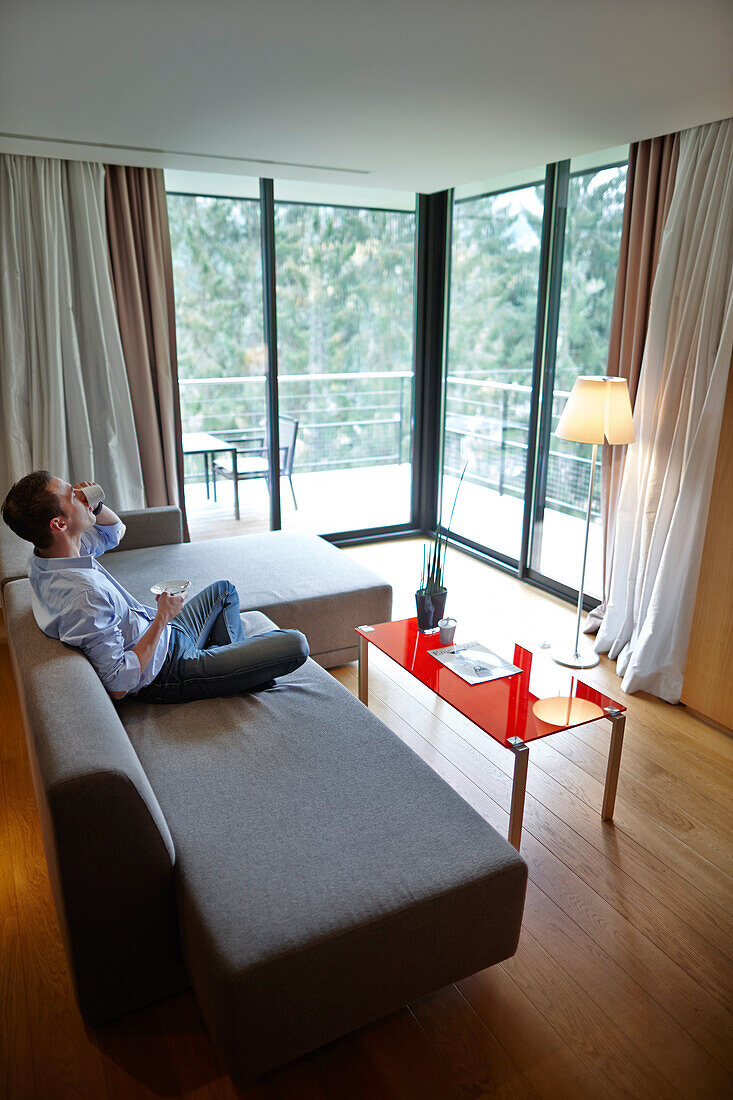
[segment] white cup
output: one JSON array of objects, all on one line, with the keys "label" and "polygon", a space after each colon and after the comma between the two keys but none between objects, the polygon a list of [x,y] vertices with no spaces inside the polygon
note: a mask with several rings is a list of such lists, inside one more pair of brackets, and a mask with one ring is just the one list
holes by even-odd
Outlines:
[{"label": "white cup", "polygon": [[104,491],[99,484],[94,483],[84,486],[80,491],[84,496],[90,509],[93,511],[104,501],[105,497]]},{"label": "white cup", "polygon": [[450,645],[453,643],[457,621],[453,618],[447,617],[440,620],[438,624],[441,645]]}]

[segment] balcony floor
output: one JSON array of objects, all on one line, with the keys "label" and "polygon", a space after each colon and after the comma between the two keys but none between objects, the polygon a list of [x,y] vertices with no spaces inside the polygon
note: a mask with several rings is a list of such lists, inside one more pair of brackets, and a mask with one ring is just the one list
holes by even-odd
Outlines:
[{"label": "balcony floor", "polygon": [[[282,528],[289,530],[305,530],[321,534],[362,529],[409,522],[411,466],[406,464],[297,473],[292,477],[299,507],[295,510],[287,478],[281,482]],[[233,482],[217,480],[217,502],[206,498],[204,482],[186,484],[186,501],[191,539],[196,540],[267,531],[269,527],[268,491],[264,478],[239,483],[240,521],[234,519]],[[524,503],[518,498],[463,481],[452,526],[454,531],[499,551],[514,556],[518,554]],[[544,520],[542,566],[544,574],[577,588],[582,564],[584,520],[548,509]],[[602,541],[600,524],[591,524],[586,591],[597,596],[601,592]],[[446,522],[456,483],[455,479],[445,478]]]}]

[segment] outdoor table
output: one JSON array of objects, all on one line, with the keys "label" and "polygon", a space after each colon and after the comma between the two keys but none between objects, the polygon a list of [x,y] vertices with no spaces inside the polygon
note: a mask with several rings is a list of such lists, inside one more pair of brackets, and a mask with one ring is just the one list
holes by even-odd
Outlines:
[{"label": "outdoor table", "polygon": [[[209,479],[214,455],[218,453],[230,453],[232,462],[232,475],[234,486],[235,519],[240,520],[240,514],[238,486],[237,445],[206,432],[195,432],[193,433],[184,433],[182,439],[182,447],[184,455],[195,455],[199,454],[203,456],[207,498],[209,494]],[[213,481],[214,500],[216,501],[216,485]]]}]

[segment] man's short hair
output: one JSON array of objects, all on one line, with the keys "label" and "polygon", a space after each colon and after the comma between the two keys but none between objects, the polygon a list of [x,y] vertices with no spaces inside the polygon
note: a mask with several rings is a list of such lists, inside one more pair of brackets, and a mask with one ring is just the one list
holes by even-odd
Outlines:
[{"label": "man's short hair", "polygon": [[1,509],[4,521],[19,537],[34,544],[39,549],[48,549],[52,542],[50,523],[53,518],[65,515],[61,500],[58,494],[49,487],[53,476],[46,470],[37,470],[23,477],[12,486],[7,495]]}]

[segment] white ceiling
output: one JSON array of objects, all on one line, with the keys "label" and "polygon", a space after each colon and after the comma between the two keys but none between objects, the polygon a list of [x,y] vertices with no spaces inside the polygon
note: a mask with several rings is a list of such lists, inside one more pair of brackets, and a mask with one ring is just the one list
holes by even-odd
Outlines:
[{"label": "white ceiling", "polygon": [[238,0],[2,0],[0,59],[0,150],[248,175],[429,192],[680,129],[733,114],[733,2],[725,0]]}]

